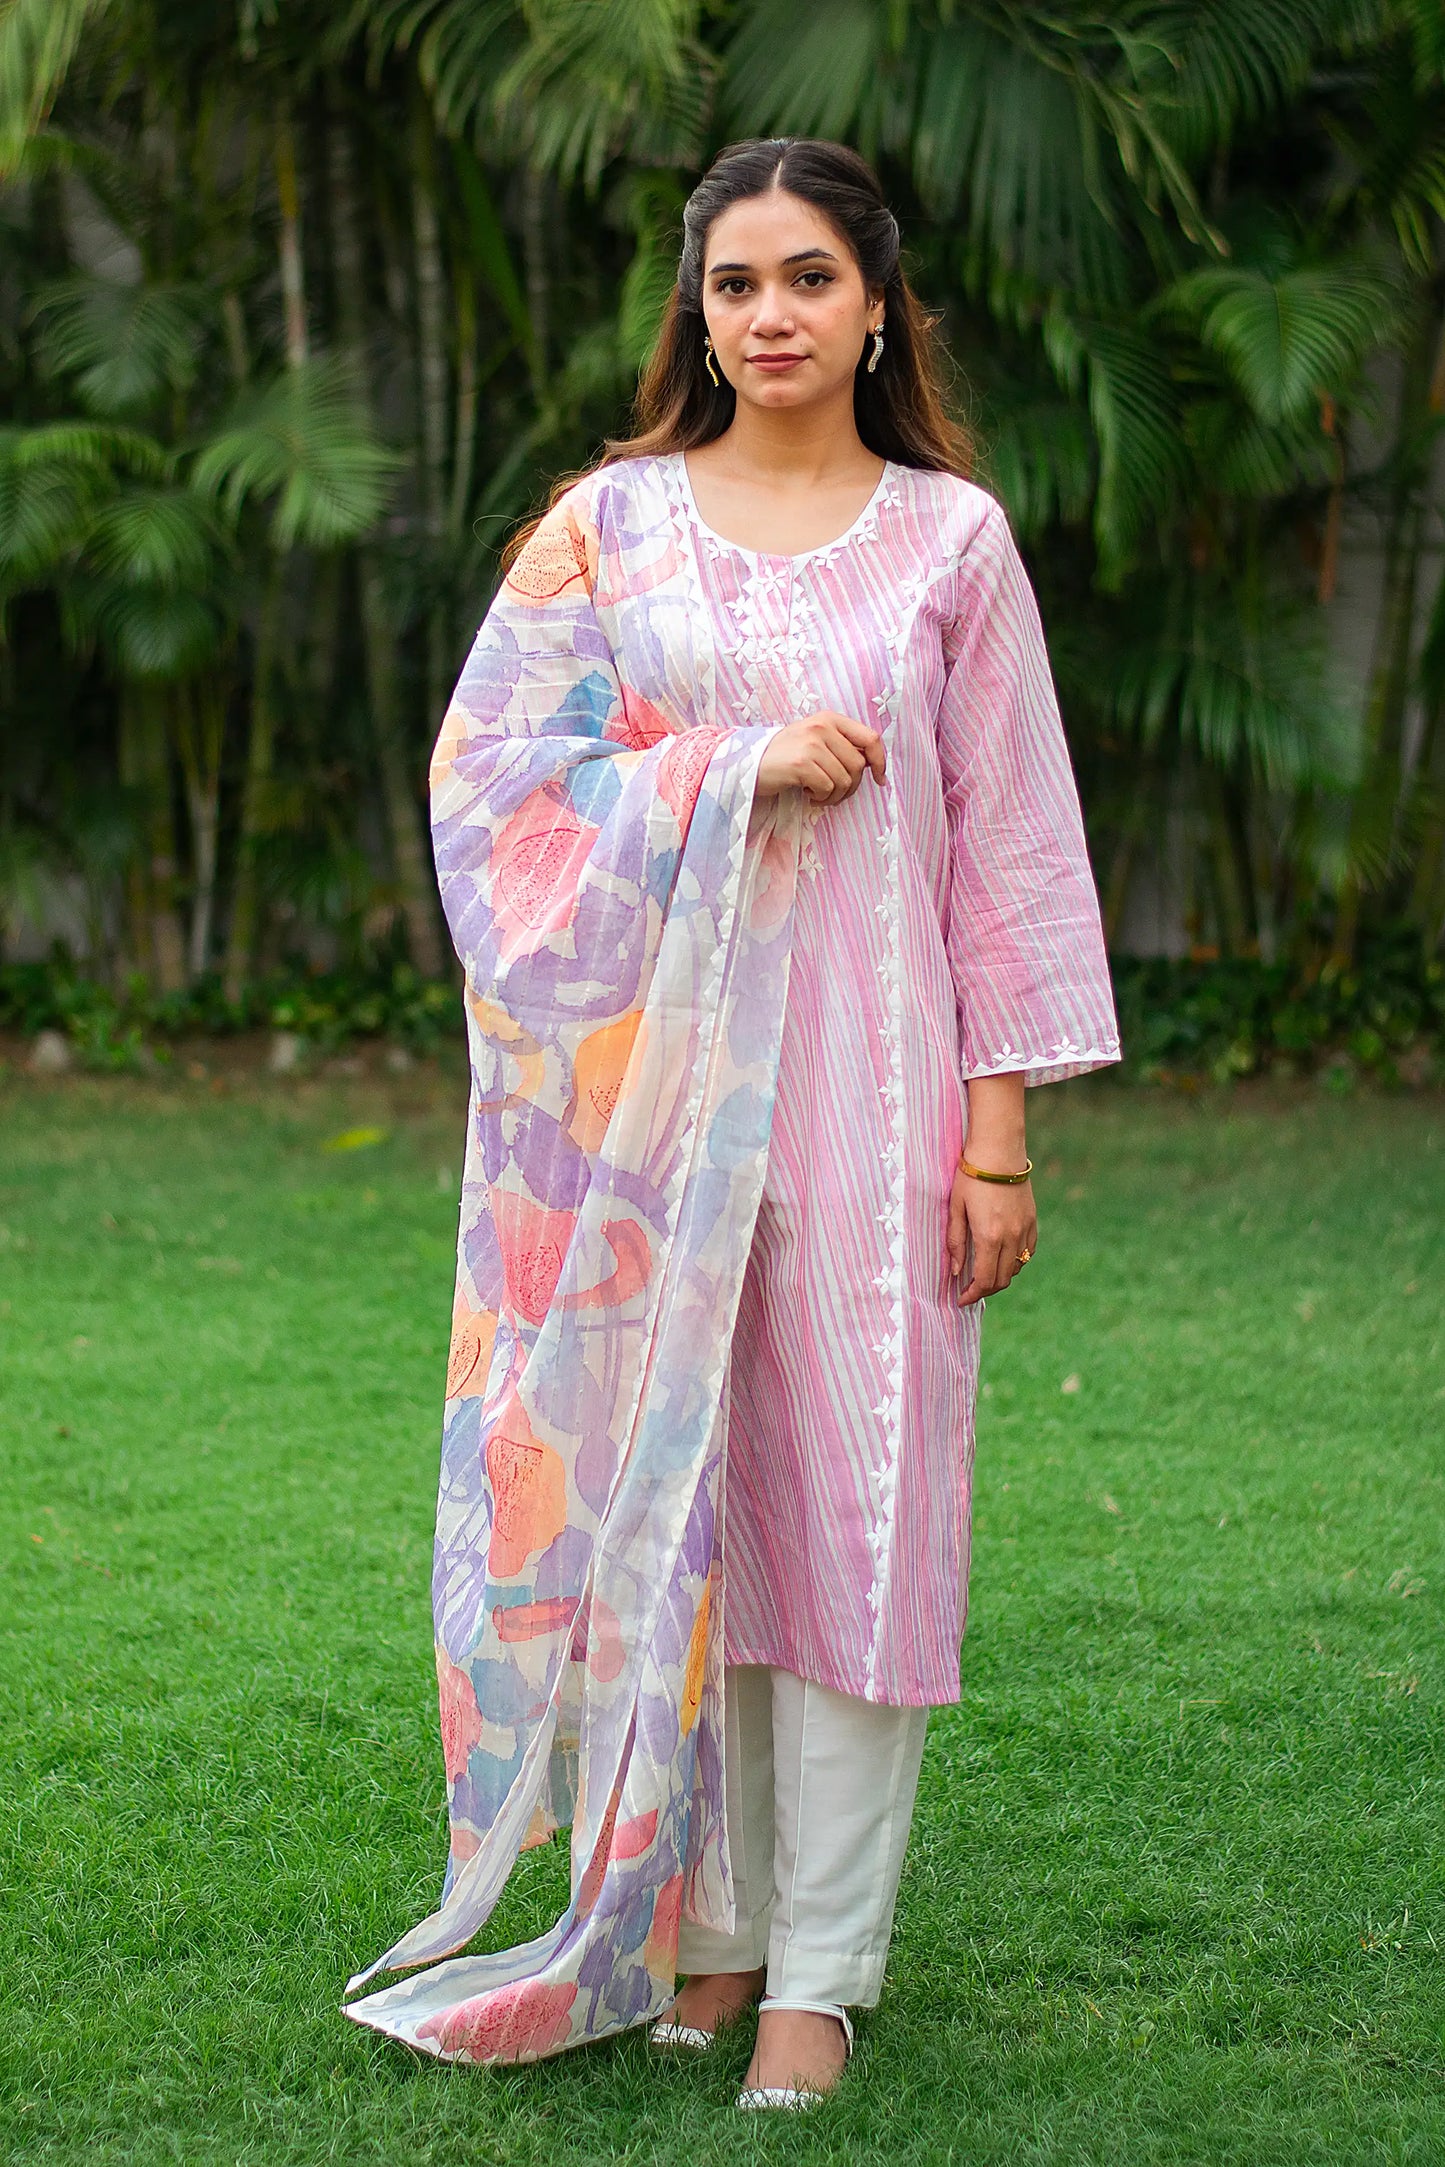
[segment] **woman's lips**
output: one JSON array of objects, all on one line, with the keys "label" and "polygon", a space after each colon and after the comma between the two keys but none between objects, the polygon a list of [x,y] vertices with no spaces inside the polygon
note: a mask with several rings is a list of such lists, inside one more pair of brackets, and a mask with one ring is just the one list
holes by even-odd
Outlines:
[{"label": "woman's lips", "polygon": [[748,357],[749,364],[767,373],[785,373],[802,364],[808,358],[802,354],[762,354]]}]

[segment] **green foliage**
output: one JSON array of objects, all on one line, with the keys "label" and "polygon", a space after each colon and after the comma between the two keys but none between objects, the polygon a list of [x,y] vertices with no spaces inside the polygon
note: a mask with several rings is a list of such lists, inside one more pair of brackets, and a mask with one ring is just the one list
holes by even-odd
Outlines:
[{"label": "green foliage", "polygon": [[89,278],[63,282],[40,293],[34,305],[40,331],[36,355],[46,375],[71,377],[81,405],[93,415],[116,418],[148,412],[163,394],[186,391],[196,375],[203,297],[193,289],[119,284]]},{"label": "green foliage", "polygon": [[[1389,1085],[1445,1081],[1445,964],[1425,960],[1408,928],[1372,940],[1355,969],[1302,970],[1296,962],[1237,958],[1201,960],[1117,957],[1112,966],[1126,1054],[1118,1076],[1144,1082],[1195,1081],[1282,1074],[1359,1074]],[[387,1039],[419,1052],[462,1036],[461,996],[455,981],[426,981],[404,962],[340,972],[298,970],[275,972],[228,998],[218,977],[206,977],[178,994],[158,995],[138,976],[118,995],[64,960],[0,966],[0,1028],[26,1034],[54,1028],[70,1037],[83,1067],[144,1067],[178,1040],[271,1028],[295,1033],[317,1052],[333,1052],[357,1039]]]},{"label": "green foliage", "polygon": [[133,975],[119,994],[63,959],[56,962],[0,965],[0,1028],[32,1035],[44,1029],[60,1030],[73,1042],[80,1065],[93,1068],[142,1067],[165,1055],[172,1042],[199,1037],[226,1037],[267,1028],[294,1033],[316,1052],[331,1053],[357,1039],[383,1038],[422,1054],[462,1034],[461,992],[455,981],[425,982],[410,964],[394,963],[360,971],[281,970],[245,986],[237,999],[229,998],[219,977],[212,974],[169,996],[155,992],[142,977]]},{"label": "green foliage", "polygon": [[[1445,583],[1434,557],[1445,318],[1445,68],[1437,8],[1423,0],[1130,0],[1104,13],[1080,0],[734,0],[722,9],[687,0],[245,0],[235,14],[124,0],[0,0],[0,149],[24,175],[0,200],[0,619],[14,718],[0,740],[0,913],[21,908],[7,864],[80,876],[101,971],[132,955],[156,978],[202,978],[221,954],[233,988],[287,946],[290,910],[363,950],[401,915],[414,960],[436,971],[442,936],[424,838],[426,755],[512,525],[619,431],[670,291],[681,207],[699,168],[727,137],[779,131],[840,135],[875,160],[903,221],[910,269],[960,368],[956,394],[981,442],[980,479],[1006,502],[1038,583],[1111,918],[1164,870],[1148,808],[1191,799],[1178,914],[1190,937],[1245,950],[1268,931],[1346,962],[1363,931],[1410,917],[1426,950],[1445,941],[1445,707],[1439,654]],[[76,843],[80,777],[123,809],[130,854]],[[1365,550],[1385,568],[1375,624],[1333,637],[1331,596],[1358,598]],[[1339,665],[1346,645],[1372,655],[1363,689]]]},{"label": "green foliage", "polygon": [[1219,355],[1260,422],[1276,426],[1302,421],[1327,396],[1339,396],[1351,388],[1362,361],[1390,335],[1396,301],[1388,282],[1366,265],[1336,260],[1323,267],[1300,265],[1275,271],[1239,266],[1197,271],[1174,284],[1162,305],[1196,316],[1204,345]]},{"label": "green foliage", "polygon": [[1403,929],[1392,938],[1376,937],[1349,971],[1326,966],[1316,975],[1302,975],[1296,965],[1238,958],[1198,961],[1151,958],[1116,958],[1114,972],[1127,1074],[1147,1082],[1186,1078],[1222,1082],[1255,1075],[1321,1074],[1337,1087],[1359,1074],[1394,1086],[1403,1081],[1445,1083],[1445,963],[1422,960],[1418,943]]},{"label": "green foliage", "polygon": [[368,423],[350,366],[332,359],[285,371],[263,390],[246,395],[197,455],[194,468],[195,487],[218,497],[232,517],[254,496],[272,505],[270,532],[278,549],[304,543],[326,548],[355,538],[376,525],[403,460],[379,440]]}]

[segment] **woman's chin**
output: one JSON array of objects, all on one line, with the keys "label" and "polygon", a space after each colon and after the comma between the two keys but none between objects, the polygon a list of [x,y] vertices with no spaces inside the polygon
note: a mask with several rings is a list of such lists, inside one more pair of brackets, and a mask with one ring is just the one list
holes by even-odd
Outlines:
[{"label": "woman's chin", "polygon": [[762,411],[797,410],[828,402],[834,394],[835,386],[819,385],[813,371],[806,372],[814,381],[808,382],[801,371],[796,375],[748,378],[739,394],[740,402]]}]

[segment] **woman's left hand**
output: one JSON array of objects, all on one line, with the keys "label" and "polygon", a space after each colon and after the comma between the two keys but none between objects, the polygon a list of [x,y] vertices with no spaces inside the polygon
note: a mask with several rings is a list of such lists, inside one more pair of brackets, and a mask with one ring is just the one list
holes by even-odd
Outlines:
[{"label": "woman's left hand", "polygon": [[[1033,1253],[1037,1245],[1037,1216],[1031,1183],[1003,1184],[986,1182],[969,1176],[956,1166],[949,1203],[947,1243],[951,1269],[961,1306],[968,1306],[989,1295],[1003,1291],[1023,1267],[1024,1252]],[[971,1276],[965,1280],[971,1250]]]}]

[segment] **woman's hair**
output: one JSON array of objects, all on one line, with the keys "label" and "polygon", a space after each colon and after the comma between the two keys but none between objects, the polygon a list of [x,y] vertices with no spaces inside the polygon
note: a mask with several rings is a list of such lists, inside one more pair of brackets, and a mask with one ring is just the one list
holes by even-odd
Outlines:
[{"label": "woman's hair", "polygon": [[[703,272],[707,238],[719,215],[736,204],[781,189],[814,207],[845,240],[868,288],[884,295],[884,346],[876,371],[869,373],[862,354],[854,378],[854,416],[861,441],[879,456],[915,468],[968,474],[970,439],[947,411],[942,385],[942,358],[934,322],[913,292],[900,265],[900,231],[871,166],[853,149],[828,141],[784,137],[744,141],[724,148],[688,199],[683,212],[684,238],[676,283],[666,305],[656,345],[639,382],[633,435],[608,441],[598,464],[689,450],[720,437],[732,422],[737,396],[726,380],[715,387],[704,366]],[[502,555],[509,566],[537,522],[520,529]],[[577,477],[567,477],[554,492],[555,499]]]}]

